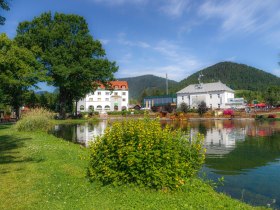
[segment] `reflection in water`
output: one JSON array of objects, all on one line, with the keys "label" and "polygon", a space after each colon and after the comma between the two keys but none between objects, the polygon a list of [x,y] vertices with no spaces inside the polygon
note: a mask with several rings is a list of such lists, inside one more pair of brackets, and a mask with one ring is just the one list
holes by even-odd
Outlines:
[{"label": "reflection in water", "polygon": [[95,123],[75,124],[64,124],[56,125],[53,131],[52,132],[55,136],[63,138],[66,140],[81,144],[87,147],[91,141],[93,141],[96,136],[101,135],[104,133],[105,129],[107,126],[107,121],[100,121],[99,123]]},{"label": "reflection in water", "polygon": [[[206,172],[209,178],[216,180],[223,175],[225,179],[225,184],[217,189],[233,197],[255,205],[262,205],[271,204],[271,207],[280,209],[280,190],[275,186],[280,186],[280,122],[265,122],[261,123],[250,120],[211,120],[207,121],[176,122],[168,121],[163,121],[162,126],[169,126],[175,129],[179,128],[185,131],[190,130],[191,136],[199,132],[205,135],[205,147],[207,148],[205,164],[202,170]],[[89,142],[94,140],[95,136],[103,134],[107,125],[107,121],[102,121],[97,124],[71,125],[60,125],[55,127],[54,134],[59,137],[88,146]]]}]

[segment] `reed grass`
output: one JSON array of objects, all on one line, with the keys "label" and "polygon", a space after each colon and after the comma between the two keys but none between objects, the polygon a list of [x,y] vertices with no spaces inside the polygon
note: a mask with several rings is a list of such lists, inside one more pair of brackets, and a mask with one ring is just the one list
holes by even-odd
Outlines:
[{"label": "reed grass", "polygon": [[35,131],[48,131],[52,126],[53,125],[52,120],[54,117],[54,113],[47,110],[43,108],[34,108],[36,109],[32,109],[26,113],[23,114],[21,119],[15,124],[15,129],[18,131],[26,131],[30,132]]}]

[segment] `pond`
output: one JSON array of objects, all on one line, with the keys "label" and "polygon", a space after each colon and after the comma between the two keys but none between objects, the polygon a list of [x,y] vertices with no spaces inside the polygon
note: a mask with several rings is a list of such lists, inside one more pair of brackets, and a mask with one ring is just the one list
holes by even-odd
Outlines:
[{"label": "pond", "polygon": [[[275,209],[280,209],[280,121],[270,122],[257,122],[253,120],[209,120],[205,121],[197,121],[181,122],[163,121],[162,126],[168,125],[175,128],[180,128],[184,130],[190,129],[191,134],[199,132],[205,135],[205,146],[207,150],[205,163],[201,171],[200,175],[217,183],[218,178],[224,177],[223,185],[218,186],[216,190],[229,195],[232,197],[254,205],[269,205]],[[97,124],[89,124],[89,123],[73,125],[56,125],[53,131],[55,136],[61,137],[67,140],[87,146],[94,136],[102,134],[108,125],[108,121],[102,121]]]}]

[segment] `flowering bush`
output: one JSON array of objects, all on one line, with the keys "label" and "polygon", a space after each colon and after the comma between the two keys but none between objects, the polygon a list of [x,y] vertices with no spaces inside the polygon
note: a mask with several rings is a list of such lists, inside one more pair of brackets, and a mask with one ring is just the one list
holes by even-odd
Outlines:
[{"label": "flowering bush", "polygon": [[270,114],[269,113],[268,118],[276,118],[276,114]]},{"label": "flowering bush", "polygon": [[223,115],[232,115],[230,116],[234,115],[234,110],[230,109],[227,109],[223,111]]},{"label": "flowering bush", "polygon": [[203,136],[198,134],[191,139],[189,133],[184,133],[179,130],[173,131],[168,127],[162,129],[158,120],[144,119],[138,119],[119,122],[115,122],[110,128],[107,128],[104,135],[96,139],[90,146],[90,164],[88,170],[88,175],[91,181],[98,180],[105,184],[112,184],[116,185],[127,184],[134,184],[146,187],[161,189],[175,189],[183,185],[187,179],[194,176],[200,168],[204,161],[205,151],[202,147],[203,141]]}]

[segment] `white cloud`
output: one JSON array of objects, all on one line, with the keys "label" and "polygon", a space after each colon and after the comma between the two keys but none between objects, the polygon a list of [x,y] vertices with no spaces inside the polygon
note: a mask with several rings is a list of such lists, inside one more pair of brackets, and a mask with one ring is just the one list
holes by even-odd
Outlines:
[{"label": "white cloud", "polygon": [[102,44],[103,45],[107,45],[110,41],[111,40],[105,39],[99,39],[99,40]]},{"label": "white cloud", "polygon": [[88,0],[88,1],[96,3],[104,4],[112,6],[117,6],[125,4],[144,4],[149,0]]},{"label": "white cloud", "polygon": [[149,44],[143,41],[134,41],[128,40],[125,33],[119,33],[118,36],[118,40],[117,40],[119,44],[131,47],[149,48],[150,46]]},{"label": "white cloud", "polygon": [[199,11],[200,16],[206,19],[216,18],[222,21],[221,27],[223,31],[229,34],[234,34],[238,33],[244,36],[249,33],[262,32],[262,33],[274,28],[274,27],[279,26],[280,10],[280,1],[270,0],[262,1],[264,0],[256,0],[252,1],[246,0],[232,0],[224,1],[215,0],[211,1],[206,1],[200,6]]},{"label": "white cloud", "polygon": [[188,8],[190,0],[167,0],[159,9],[168,15],[175,17],[178,17],[182,15],[184,11]]},{"label": "white cloud", "polygon": [[279,77],[280,77],[280,69],[275,69],[271,71],[271,73]]},{"label": "white cloud", "polygon": [[[141,56],[133,54],[133,48],[129,54],[125,54],[116,61],[120,63],[120,68],[118,73],[118,77],[129,77],[142,75],[147,74],[151,74],[163,77],[167,73],[169,78],[174,80],[179,81],[185,78],[194,72],[200,69],[204,65],[197,58],[189,53],[187,49],[183,47],[180,43],[175,43],[171,41],[166,40],[162,40],[155,43],[148,43],[144,42],[148,47],[144,49],[144,47],[140,48],[144,51],[140,51]],[[142,41],[132,42],[126,39],[127,40],[119,43],[132,47],[139,47],[140,45],[134,43],[142,43]],[[149,57],[142,57],[149,54]]]}]

